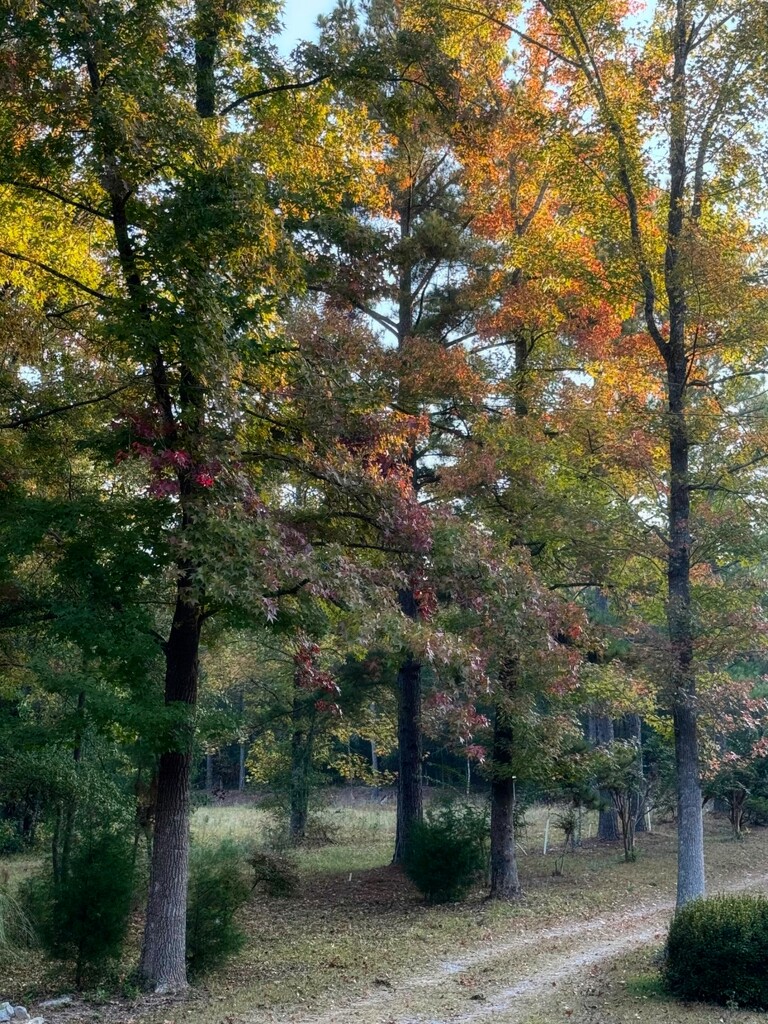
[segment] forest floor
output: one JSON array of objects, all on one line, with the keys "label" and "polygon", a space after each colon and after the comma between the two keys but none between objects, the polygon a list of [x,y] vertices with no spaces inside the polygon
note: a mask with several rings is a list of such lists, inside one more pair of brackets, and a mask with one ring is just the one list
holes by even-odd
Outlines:
[{"label": "forest floor", "polygon": [[[662,945],[671,912],[675,881],[675,835],[669,824],[638,838],[638,861],[625,865],[620,849],[587,839],[580,849],[565,856],[561,875],[553,874],[557,850],[542,854],[543,811],[531,814],[520,857],[525,898],[513,904],[488,903],[480,890],[462,904],[427,907],[401,873],[387,865],[391,849],[392,811],[369,805],[328,810],[328,820],[339,827],[335,843],[301,852],[299,889],[288,899],[254,894],[243,918],[248,942],[238,958],[185,999],[116,998],[104,989],[62,1008],[39,1010],[50,1024],[461,1024],[622,1024],[639,1020],[683,1024],[755,1024],[763,1015],[673,1002],[662,993],[654,957]],[[710,891],[739,888],[768,891],[768,830],[756,830],[739,842],[732,840],[727,823],[707,816],[707,865]],[[21,956],[0,961],[0,998],[24,1003],[33,1012],[45,998],[66,992],[66,976],[26,950]],[[263,813],[254,808],[221,806],[198,810],[194,824],[197,835],[224,836],[251,843],[265,826]],[[20,878],[32,869],[31,861],[9,861],[3,866]],[[133,954],[141,931],[135,920]]]}]

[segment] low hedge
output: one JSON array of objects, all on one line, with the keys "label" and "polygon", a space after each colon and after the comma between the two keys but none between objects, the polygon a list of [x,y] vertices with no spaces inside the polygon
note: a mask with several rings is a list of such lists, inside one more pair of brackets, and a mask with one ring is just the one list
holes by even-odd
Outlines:
[{"label": "low hedge", "polygon": [[723,895],[692,901],[679,910],[673,920],[669,932],[665,973],[667,988],[679,998],[757,1009],[768,1009],[768,899],[750,895]]}]

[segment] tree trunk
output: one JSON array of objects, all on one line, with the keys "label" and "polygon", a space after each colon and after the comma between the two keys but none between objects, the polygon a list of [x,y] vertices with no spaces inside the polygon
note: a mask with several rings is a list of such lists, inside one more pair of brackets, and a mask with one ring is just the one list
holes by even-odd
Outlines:
[{"label": "tree trunk", "polygon": [[[194,726],[191,714],[176,727],[171,738],[171,748],[161,754],[158,771],[154,837],[144,938],[138,974],[146,987],[159,994],[181,991],[187,987],[185,955],[186,943],[186,907],[189,853],[189,786]],[[199,670],[198,660],[201,618],[198,606],[188,596],[189,576],[180,581],[172,627],[166,648],[165,704],[191,712],[196,702]]]},{"label": "tree trunk", "polygon": [[682,906],[689,901],[703,895],[705,891],[705,879],[703,845],[703,813],[699,778],[697,724],[695,712],[690,708],[678,703],[674,710],[675,747],[678,775],[678,877],[677,906]]},{"label": "tree trunk", "polygon": [[398,675],[398,740],[397,821],[395,848],[392,864],[402,864],[407,856],[413,827],[423,818],[422,772],[421,687],[421,664],[409,656],[400,668]]},{"label": "tree trunk", "polygon": [[626,716],[627,738],[631,740],[637,745],[638,753],[638,789],[633,799],[634,832],[646,832],[646,803],[644,793],[644,781],[642,742],[642,720],[639,714],[630,714]]},{"label": "tree trunk", "polygon": [[239,745],[239,762],[238,785],[238,791],[242,793],[245,789],[246,775],[246,763],[247,749],[246,744],[241,742]]},{"label": "tree trunk", "polygon": [[291,739],[290,813],[289,826],[289,837],[292,845],[299,845],[306,839],[310,791],[309,776],[311,761],[312,736],[305,720],[306,713],[305,696],[302,692],[294,692],[292,711],[293,729]]},{"label": "tree trunk", "polygon": [[514,815],[515,811],[515,780],[512,774],[514,737],[511,716],[501,705],[496,705],[494,720],[493,755],[491,790],[491,820],[490,837],[491,849],[490,858],[491,874],[490,899],[508,899],[518,897],[521,892],[516,855]]},{"label": "tree trunk", "polygon": [[213,755],[210,753],[206,753],[206,779],[205,784],[207,792],[211,793],[213,789]]},{"label": "tree trunk", "polygon": [[[421,699],[421,665],[409,653],[398,670],[398,764],[396,838],[392,864],[402,864],[408,855],[413,826],[423,819]],[[413,265],[407,257],[401,264],[398,277],[397,302],[397,330],[398,350],[402,358],[407,350],[413,330],[414,303],[413,280]],[[407,187],[398,198],[399,234],[402,242],[406,242],[412,235],[412,191]],[[418,619],[418,606],[412,586],[399,591],[399,605],[404,615],[414,620]],[[418,488],[416,452],[412,450],[409,455],[410,474],[414,495]],[[400,393],[399,400],[408,404],[409,396]]]},{"label": "tree trunk", "polygon": [[[598,839],[605,842],[615,842],[621,837],[617,813],[610,792],[600,789],[601,808],[599,812]],[[614,742],[614,727],[612,719],[607,715],[594,716],[596,741],[598,745],[608,745]]]},{"label": "tree trunk", "polygon": [[729,820],[731,824],[734,837],[739,839],[742,838],[742,824],[744,813],[744,806],[747,796],[747,792],[743,789],[739,788],[730,790],[728,803],[729,809]]},{"label": "tree trunk", "polygon": [[[67,878],[76,818],[79,793],[75,792],[64,806],[61,827],[57,840],[59,864],[54,869],[54,877],[58,873],[60,882]],[[78,695],[76,715],[76,721],[73,748],[73,760],[78,766],[82,759],[82,748],[84,724],[84,713],[86,696],[83,690]]]},{"label": "tree trunk", "polygon": [[593,746],[597,745],[597,731],[596,716],[592,714],[588,714],[585,726],[585,737],[589,745]]},{"label": "tree trunk", "polygon": [[684,405],[684,397],[688,370],[684,349],[684,303],[678,299],[682,307],[671,314],[668,372],[669,404],[669,445],[670,461],[668,591],[667,619],[672,660],[673,715],[677,777],[678,835],[678,878],[677,905],[681,906],[705,893],[702,796],[700,787],[695,678],[693,670],[693,630],[690,587],[690,509],[689,444]]}]

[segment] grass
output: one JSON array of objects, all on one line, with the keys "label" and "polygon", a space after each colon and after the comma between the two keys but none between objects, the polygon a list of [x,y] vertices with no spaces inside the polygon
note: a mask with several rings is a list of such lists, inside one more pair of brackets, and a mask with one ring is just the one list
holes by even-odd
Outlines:
[{"label": "grass", "polygon": [[[358,871],[387,865],[391,859],[394,836],[394,815],[392,810],[362,803],[358,805],[336,806],[330,805],[318,812],[316,818],[334,842],[318,845],[309,844],[297,853],[297,865],[301,874],[306,875]],[[268,843],[275,828],[275,817],[268,812],[253,806],[211,806],[198,809],[192,817],[191,828],[193,839],[201,841],[229,838],[241,845],[244,850]]]},{"label": "grass", "polygon": [[[618,848],[606,848],[594,843],[573,854],[566,854],[563,876],[553,877],[556,849],[543,856],[542,841],[546,812],[540,808],[529,815],[520,867],[528,897],[517,905],[486,903],[482,891],[458,906],[426,907],[407,882],[386,869],[391,854],[393,819],[384,815],[372,816],[367,809],[346,808],[340,816],[342,823],[338,845],[301,852],[300,865],[305,881],[298,895],[287,902],[257,898],[248,910],[249,943],[241,958],[209,983],[212,1001],[224,1000],[235,1020],[248,1019],[249,1012],[269,1010],[296,1017],[332,1006],[337,999],[361,994],[382,983],[396,987],[401,979],[428,969],[435,960],[500,939],[519,928],[552,927],[672,897],[675,879],[675,836],[669,831],[640,837],[641,855],[635,864],[625,864]],[[763,866],[766,845],[761,835],[740,844],[731,841],[725,828],[717,826],[708,838],[708,862],[713,879]],[[510,973],[508,962],[483,967],[483,984],[505,983]],[[196,1024],[206,1019],[207,1005],[187,1018]],[[471,972],[465,972],[462,979],[468,991],[476,984]],[[361,850],[359,837],[369,828],[369,845]]]},{"label": "grass", "polygon": [[[437,960],[449,960],[479,947],[490,951],[491,957],[478,969],[465,970],[445,988],[445,1011],[463,1007],[478,991],[513,984],[533,968],[529,957],[492,956],[494,948],[514,935],[567,925],[578,935],[580,922],[672,898],[675,881],[675,837],[669,826],[638,838],[640,856],[635,864],[624,864],[619,847],[606,847],[593,841],[565,856],[563,876],[553,877],[554,862],[563,836],[552,829],[548,855],[541,852],[546,810],[533,809],[522,843],[521,873],[527,897],[515,905],[487,903],[482,889],[458,906],[427,907],[402,875],[389,867],[394,834],[393,809],[361,801],[344,807],[327,806],[321,816],[335,843],[298,850],[299,889],[291,898],[270,898],[255,891],[242,920],[248,939],[243,952],[182,1004],[119,1003],[98,1007],[99,1019],[116,1022],[208,1024],[252,1022],[277,1016],[290,1022],[372,991],[396,990],[406,979],[431,970]],[[697,1024],[721,1019],[747,1022],[758,1018],[708,1009],[706,1017],[663,998],[649,957],[633,954],[609,972],[600,995],[587,994],[571,1008],[570,1020],[579,1024],[603,1024],[640,1019]],[[768,831],[754,833],[739,844],[731,840],[726,823],[708,821],[707,862],[712,886],[765,869]],[[255,806],[216,805],[197,809],[191,827],[197,841],[229,837],[245,848],[265,842],[270,829],[270,816]],[[62,979],[33,952],[13,967],[0,956],[0,994],[19,1001],[62,992]],[[30,872],[35,862],[18,859],[6,864],[15,882]],[[538,1006],[528,1022],[566,1020],[556,1002],[549,1017]],[[142,923],[137,915],[126,961],[135,962]],[[435,992],[411,997],[408,1014],[422,1003],[428,1014]],[[90,1019],[80,1006],[77,1023]]]},{"label": "grass", "polygon": [[[764,1024],[765,1015],[754,1011],[730,1009],[695,1003],[681,1003],[670,998],[664,991],[658,967],[654,962],[655,950],[642,950],[614,960],[591,976],[587,985],[582,985],[570,996],[568,1020],[573,1024],[611,1024],[615,1022],[644,1021],[665,1024]],[[562,1013],[555,1017],[556,1007],[551,1004],[540,1021],[550,1024],[555,1020],[566,1020]],[[524,1024],[539,1024],[535,1015]]]}]

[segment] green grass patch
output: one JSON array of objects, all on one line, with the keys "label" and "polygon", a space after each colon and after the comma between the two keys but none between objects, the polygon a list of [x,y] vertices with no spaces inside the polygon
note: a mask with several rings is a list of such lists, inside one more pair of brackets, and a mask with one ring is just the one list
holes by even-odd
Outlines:
[{"label": "green grass patch", "polygon": [[644,973],[627,977],[625,987],[627,994],[640,998],[666,1000],[670,997],[665,988],[662,976],[659,971],[649,971]]}]

